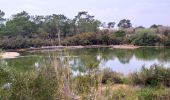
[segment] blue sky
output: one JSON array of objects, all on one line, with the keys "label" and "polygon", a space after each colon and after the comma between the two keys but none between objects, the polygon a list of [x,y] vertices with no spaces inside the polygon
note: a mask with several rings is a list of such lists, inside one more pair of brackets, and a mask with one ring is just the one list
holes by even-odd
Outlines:
[{"label": "blue sky", "polygon": [[133,25],[133,26],[137,26],[142,25],[146,27],[147,27],[153,24],[161,24],[170,26],[170,0],[0,0],[0,5],[1,3],[0,9],[4,11],[6,13],[6,17],[8,17],[13,14],[20,12],[24,10],[28,12],[29,14],[34,15],[39,15],[60,14],[64,14],[69,17],[72,18],[80,11],[87,11],[91,14],[96,16],[94,17],[104,22],[115,21],[117,24],[120,19],[126,18],[131,20]]}]

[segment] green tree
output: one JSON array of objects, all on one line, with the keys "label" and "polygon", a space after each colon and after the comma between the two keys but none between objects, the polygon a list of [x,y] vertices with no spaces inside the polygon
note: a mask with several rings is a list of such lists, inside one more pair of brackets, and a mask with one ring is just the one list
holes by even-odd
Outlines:
[{"label": "green tree", "polygon": [[82,11],[81,13],[80,11],[74,19],[75,29],[76,34],[77,33],[92,32],[96,32],[98,27],[100,26],[101,22],[98,20],[94,19],[94,16],[93,16],[89,14],[87,13],[89,12]]},{"label": "green tree", "polygon": [[114,22],[109,22],[108,24],[108,28],[114,28],[116,23]]},{"label": "green tree", "polygon": [[130,20],[128,19],[123,19],[118,23],[118,27],[121,28],[128,28],[132,27],[132,24]]},{"label": "green tree", "polygon": [[25,36],[31,36],[32,34],[36,32],[36,27],[35,23],[30,20],[30,16],[27,12],[23,11],[23,12],[18,13],[15,15],[13,15],[11,20],[7,21],[5,26],[2,30],[4,35],[9,35],[14,36],[18,35]]},{"label": "green tree", "polygon": [[36,15],[38,16],[33,16],[32,18],[33,22],[37,25],[38,28],[42,27],[45,20],[45,17],[44,16]]},{"label": "green tree", "polygon": [[1,10],[0,11],[0,28],[4,25],[4,21],[5,21],[4,17],[5,13]]},{"label": "green tree", "polygon": [[47,16],[46,15],[45,20],[43,28],[46,29],[44,30],[50,34],[50,38],[53,38],[58,37],[58,34],[62,34],[65,32],[63,32],[65,24],[67,21],[67,17],[63,15],[58,14],[60,15],[58,15],[55,14],[51,15]]},{"label": "green tree", "polygon": [[154,24],[149,27],[151,28],[158,28],[158,25]]}]

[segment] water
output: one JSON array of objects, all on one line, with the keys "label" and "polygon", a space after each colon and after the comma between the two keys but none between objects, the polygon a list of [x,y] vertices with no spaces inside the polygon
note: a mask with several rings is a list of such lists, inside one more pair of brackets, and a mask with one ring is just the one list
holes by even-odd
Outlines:
[{"label": "water", "polygon": [[71,66],[74,73],[86,72],[88,70],[92,68],[102,69],[105,68],[110,68],[111,70],[125,74],[140,70],[142,66],[150,67],[151,65],[156,64],[162,65],[166,67],[170,67],[170,48],[141,48],[133,50],[114,49],[110,48],[97,48],[93,49],[84,49],[64,50],[59,50],[61,51],[53,50],[43,51],[29,52],[25,52],[21,53],[21,57],[13,59],[10,59],[4,60],[6,66],[7,64],[8,68],[15,69],[18,71],[28,71],[33,69],[37,69],[38,70],[41,66],[42,62],[47,61],[51,61],[52,58],[56,57],[61,62],[67,61],[70,65]]}]

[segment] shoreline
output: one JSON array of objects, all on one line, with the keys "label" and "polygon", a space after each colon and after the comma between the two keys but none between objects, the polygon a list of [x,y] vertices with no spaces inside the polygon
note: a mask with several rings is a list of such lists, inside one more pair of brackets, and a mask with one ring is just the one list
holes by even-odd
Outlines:
[{"label": "shoreline", "polygon": [[5,59],[9,59],[16,58],[20,56],[20,53],[17,52],[31,51],[44,50],[53,50],[68,49],[76,49],[91,48],[105,48],[120,49],[135,49],[140,48],[140,46],[128,45],[90,45],[84,46],[78,45],[80,46],[45,46],[38,48],[33,48],[19,49],[5,50],[5,52],[1,52],[0,54],[0,58]]},{"label": "shoreline", "polygon": [[133,49],[131,50],[136,49],[137,49],[141,47],[142,46],[129,45],[113,45],[112,48],[115,49]]},{"label": "shoreline", "polygon": [[1,52],[0,55],[1,58],[4,59],[9,59],[16,58],[20,56],[20,53],[16,52]]},{"label": "shoreline", "polygon": [[9,51],[20,51],[18,52],[27,51],[39,50],[43,50],[58,49],[76,49],[91,48],[105,48],[120,49],[136,49],[142,47],[142,46],[128,45],[88,45],[86,46],[79,45],[75,46],[44,46],[37,48],[32,47],[34,48],[17,49],[15,50],[16,49],[10,50],[6,50]]},{"label": "shoreline", "polygon": [[46,50],[55,50],[70,49],[76,49],[91,48],[105,48],[118,49],[122,49],[133,50],[144,47],[150,47],[163,48],[167,46],[140,46],[130,45],[124,44],[122,45],[88,45],[84,46],[80,45],[74,46],[44,46],[36,48],[32,47],[31,48],[15,49],[8,49],[4,51],[6,52],[1,52],[0,55],[0,57],[7,59],[10,58],[8,59],[13,58],[15,58],[21,55],[19,54],[21,53],[17,53],[20,52],[31,51]]}]

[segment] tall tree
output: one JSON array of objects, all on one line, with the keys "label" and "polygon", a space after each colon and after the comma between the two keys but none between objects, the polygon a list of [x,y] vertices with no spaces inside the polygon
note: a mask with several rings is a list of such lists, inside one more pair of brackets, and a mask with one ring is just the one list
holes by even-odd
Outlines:
[{"label": "tall tree", "polygon": [[55,15],[57,14],[52,14],[54,15],[45,16],[45,19],[43,27],[44,30],[49,33],[49,38],[51,39],[55,39],[57,36],[59,40],[59,45],[60,43],[60,36],[66,34],[67,26],[66,24],[68,24],[68,18],[65,16],[61,14]]},{"label": "tall tree", "polygon": [[121,28],[128,28],[132,27],[131,21],[128,19],[124,19],[120,20],[120,22],[118,23],[118,27]]},{"label": "tall tree", "polygon": [[96,29],[100,26],[101,22],[93,18],[95,17],[89,14],[87,13],[89,12],[81,11],[83,12],[79,12],[75,18],[74,20],[75,24],[75,29],[76,31],[74,32],[78,33],[89,32],[94,32],[98,30]]},{"label": "tall tree", "polygon": [[46,15],[44,24],[43,28],[49,33],[51,38],[53,38],[57,37],[58,32],[60,31],[61,34],[65,33],[63,31],[63,29],[67,20],[67,17],[63,15],[59,14],[59,15],[54,14],[52,15],[47,16]]},{"label": "tall tree", "polygon": [[114,22],[109,22],[108,24],[108,28],[114,28],[116,23]]},{"label": "tall tree", "polygon": [[1,10],[0,11],[0,29],[4,24],[5,18],[4,17],[5,13]]},{"label": "tall tree", "polygon": [[33,16],[32,18],[33,22],[38,26],[36,27],[42,27],[45,20],[45,17],[40,15],[36,16]]},{"label": "tall tree", "polygon": [[30,16],[27,12],[23,11],[23,12],[18,13],[12,16],[12,20],[11,18],[10,20],[6,22],[6,25],[4,30],[4,34],[7,35],[15,35],[28,36],[32,36],[30,35],[36,32],[36,27],[35,23],[30,20]]},{"label": "tall tree", "polygon": [[151,28],[158,28],[158,25],[154,24],[149,27]]}]

